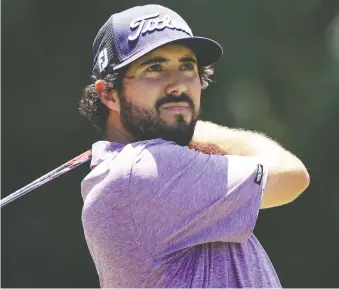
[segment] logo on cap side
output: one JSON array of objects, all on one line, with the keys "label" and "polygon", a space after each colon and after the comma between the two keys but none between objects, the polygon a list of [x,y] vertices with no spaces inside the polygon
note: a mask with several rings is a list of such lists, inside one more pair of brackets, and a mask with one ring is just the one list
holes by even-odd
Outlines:
[{"label": "logo on cap side", "polygon": [[178,21],[174,19],[171,19],[169,15],[166,15],[162,18],[159,17],[160,13],[154,13],[154,14],[143,16],[134,20],[130,24],[130,29],[136,29],[134,35],[130,35],[128,38],[131,42],[139,38],[141,34],[144,35],[148,32],[150,33],[156,30],[162,30],[166,28],[174,29],[185,32],[191,36],[193,36],[191,29],[189,28],[187,24],[181,21]]},{"label": "logo on cap side", "polygon": [[107,49],[105,48],[99,53],[98,60],[98,64],[100,72],[101,72],[107,67],[108,63]]}]

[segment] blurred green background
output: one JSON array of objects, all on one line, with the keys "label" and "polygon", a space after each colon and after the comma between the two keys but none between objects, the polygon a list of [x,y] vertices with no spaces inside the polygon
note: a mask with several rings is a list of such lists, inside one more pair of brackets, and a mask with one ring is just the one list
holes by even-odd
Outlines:
[{"label": "blurred green background", "polygon": [[[224,56],[217,65],[215,81],[204,94],[202,118],[232,127],[240,127],[264,132],[281,143],[303,160],[311,175],[311,185],[301,197],[289,205],[260,212],[255,232],[271,259],[284,287],[339,287],[339,164],[339,0],[210,0],[150,1],[165,5],[177,11],[190,25],[194,34],[215,39],[224,47]],[[92,42],[98,30],[111,14],[136,5],[148,4],[148,1],[78,0],[1,0],[2,111],[2,160],[1,193],[4,197],[91,147],[98,138],[96,131],[87,120],[77,113],[77,99],[86,85],[90,83]],[[89,171],[89,166],[85,165],[32,192],[1,210],[1,287],[99,287],[97,275],[85,243],[81,222],[82,200],[80,194],[80,181]]]}]

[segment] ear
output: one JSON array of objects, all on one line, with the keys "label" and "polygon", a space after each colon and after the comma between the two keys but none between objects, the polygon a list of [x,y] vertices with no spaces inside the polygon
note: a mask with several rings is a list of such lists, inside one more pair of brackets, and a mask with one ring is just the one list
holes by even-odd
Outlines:
[{"label": "ear", "polygon": [[115,111],[120,112],[120,100],[117,92],[118,91],[109,89],[106,81],[101,79],[96,81],[95,86],[97,92],[100,97],[102,103],[108,107],[111,110]]}]

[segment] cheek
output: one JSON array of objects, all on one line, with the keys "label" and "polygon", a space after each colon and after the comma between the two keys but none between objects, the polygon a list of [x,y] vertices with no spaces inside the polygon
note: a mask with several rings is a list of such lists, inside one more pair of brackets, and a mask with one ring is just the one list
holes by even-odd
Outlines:
[{"label": "cheek", "polygon": [[153,107],[155,103],[161,94],[161,88],[157,86],[159,86],[159,82],[147,80],[137,80],[139,81],[133,79],[126,81],[124,91],[125,97],[130,101],[140,107],[146,108]]},{"label": "cheek", "polygon": [[197,77],[193,79],[192,80],[188,85],[188,89],[190,96],[191,96],[194,103],[197,107],[197,108],[200,107],[201,91],[201,84],[200,79],[201,78]]}]

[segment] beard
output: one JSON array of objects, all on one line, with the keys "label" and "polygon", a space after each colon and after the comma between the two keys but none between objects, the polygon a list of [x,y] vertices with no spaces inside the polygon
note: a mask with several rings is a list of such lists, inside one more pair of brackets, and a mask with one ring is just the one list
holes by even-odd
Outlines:
[{"label": "beard", "polygon": [[[195,112],[193,101],[185,94],[180,95],[182,96],[167,95],[159,100],[155,105],[154,109],[152,108],[147,109],[138,107],[133,103],[127,100],[125,96],[121,94],[120,101],[120,116],[121,122],[124,127],[131,135],[135,141],[141,141],[159,138],[169,141],[172,141],[182,146],[187,146],[192,139],[195,127],[199,117],[200,111]],[[176,102],[187,102],[192,113],[192,117],[190,122],[187,122],[182,114],[177,114],[175,124],[170,125],[160,118],[160,106],[166,103],[174,103]]]}]

